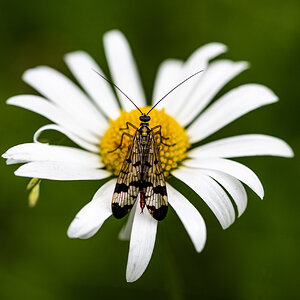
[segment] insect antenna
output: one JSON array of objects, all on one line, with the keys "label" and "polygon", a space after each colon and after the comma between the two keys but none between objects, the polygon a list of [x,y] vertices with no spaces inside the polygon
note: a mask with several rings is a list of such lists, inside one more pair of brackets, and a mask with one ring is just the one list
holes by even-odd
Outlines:
[{"label": "insect antenna", "polygon": [[139,111],[143,116],[143,112],[140,109],[129,97],[130,96],[128,96],[115,84],[104,76],[94,69],[93,68],[91,69],[106,81],[112,85],[113,86],[127,98]]},{"label": "insect antenna", "polygon": [[193,74],[178,84],[173,88],[166,94],[151,108],[146,115],[148,115],[157,105],[171,93],[180,86],[187,81],[196,75],[204,71],[202,70],[199,71]]}]

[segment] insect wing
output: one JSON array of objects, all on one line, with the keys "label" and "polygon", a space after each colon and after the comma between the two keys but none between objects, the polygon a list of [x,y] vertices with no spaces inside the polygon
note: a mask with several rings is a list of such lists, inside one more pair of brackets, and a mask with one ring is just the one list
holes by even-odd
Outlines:
[{"label": "insect wing", "polygon": [[168,200],[165,180],[163,172],[160,161],[159,152],[159,148],[154,138],[154,136],[151,132],[147,151],[144,155],[143,164],[143,168],[142,172],[144,177],[142,183],[143,187],[143,191],[147,208],[152,216],[159,221],[164,219],[167,213],[168,207]]},{"label": "insect wing", "polygon": [[134,204],[138,196],[141,177],[141,151],[140,146],[138,142],[138,137],[139,133],[136,131],[132,144],[129,149],[120,172],[118,177],[113,196],[112,203],[112,212],[114,216],[118,219],[123,217],[130,211]]}]

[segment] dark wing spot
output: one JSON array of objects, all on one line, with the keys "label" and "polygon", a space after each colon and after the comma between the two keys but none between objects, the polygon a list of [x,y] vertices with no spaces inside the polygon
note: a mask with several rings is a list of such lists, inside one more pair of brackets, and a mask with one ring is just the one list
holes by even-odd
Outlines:
[{"label": "dark wing spot", "polygon": [[140,187],[140,181],[133,181],[129,183],[129,186]]},{"label": "dark wing spot", "polygon": [[126,205],[123,207],[119,206],[119,204],[117,203],[112,203],[112,211],[113,215],[115,218],[120,219],[124,217],[131,209],[134,206],[132,205]]},{"label": "dark wing spot", "polygon": [[118,182],[115,187],[115,188],[114,192],[119,193],[124,192],[128,192],[129,186],[123,183],[119,184]]},{"label": "dark wing spot", "polygon": [[142,182],[141,183],[141,187],[145,189],[148,187],[154,186],[153,185],[153,183],[151,182],[144,181]]},{"label": "dark wing spot", "polygon": [[163,196],[166,196],[167,194],[166,186],[163,186],[159,185],[155,187],[153,187],[153,191],[155,194],[159,194]]},{"label": "dark wing spot", "polygon": [[132,165],[135,167],[137,167],[141,165],[141,161],[137,161]]},{"label": "dark wing spot", "polygon": [[158,221],[159,221],[163,220],[166,216],[168,210],[168,206],[164,205],[161,206],[161,207],[157,209],[153,206],[147,206],[148,209],[150,213],[153,217],[155,219]]},{"label": "dark wing spot", "polygon": [[145,160],[144,165],[150,168],[151,167],[153,166],[147,161],[146,162]]},{"label": "dark wing spot", "polygon": [[127,193],[129,189],[130,185],[131,186],[139,187],[140,186],[140,182],[138,181],[133,181],[129,183],[129,185],[122,183],[121,184],[119,183],[116,184],[114,192],[119,194],[120,193],[122,192]]}]

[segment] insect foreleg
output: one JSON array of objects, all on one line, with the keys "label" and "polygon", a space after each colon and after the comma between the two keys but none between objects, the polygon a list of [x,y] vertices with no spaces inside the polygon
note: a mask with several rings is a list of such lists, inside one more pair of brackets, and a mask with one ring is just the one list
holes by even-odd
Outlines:
[{"label": "insect foreleg", "polygon": [[163,142],[162,140],[168,140],[169,138],[168,136],[167,138],[162,136],[161,134],[160,136],[160,144],[162,144],[169,147],[171,146],[175,146],[176,144],[177,143],[172,144],[168,144]]},{"label": "insect foreleg", "polygon": [[[162,142],[162,139],[167,140],[169,139],[169,137],[165,137],[161,135],[161,125],[158,125],[152,128],[153,133],[154,137],[155,135],[159,135],[160,137],[160,142]],[[159,130],[155,132],[153,131],[156,129],[159,128]]]},{"label": "insect foreleg", "polygon": [[[162,144],[168,147],[175,146],[176,144],[177,143],[171,144],[167,144],[161,141],[163,140],[161,138],[160,142],[160,144]],[[162,138],[164,137],[160,137]],[[168,138],[167,137],[167,139],[168,139]]]},{"label": "insect foreleg", "polygon": [[120,144],[113,150],[107,152],[110,153],[111,153],[115,151],[120,148],[121,148],[123,141],[123,139],[124,135],[129,136],[127,137],[133,138],[133,135],[132,135],[128,133],[124,132],[125,133],[122,133]]},{"label": "insect foreleg", "polygon": [[[160,137],[160,144],[162,141],[162,139],[167,140],[170,138],[168,137],[163,137],[161,134],[161,125],[158,125],[152,128],[153,134],[154,136],[159,135]],[[159,130],[155,132],[153,131],[156,129],[159,128]]]},{"label": "insect foreleg", "polygon": [[129,129],[129,125],[130,126],[136,130],[138,129],[136,126],[129,122],[126,122],[126,128],[120,128],[120,130],[128,130]]},{"label": "insect foreleg", "polygon": [[155,134],[153,135],[160,134],[161,136],[161,127],[163,126],[160,125],[158,125],[154,127],[150,130],[152,130],[154,132],[155,129],[159,128],[159,130],[158,131],[152,134]]},{"label": "insect foreleg", "polygon": [[169,137],[165,137],[161,135],[160,136],[161,142],[163,138],[163,140],[169,140]]},{"label": "insect foreleg", "polygon": [[160,139],[160,144],[162,144],[169,147],[172,146],[177,145],[175,144],[168,144],[163,142],[163,140],[168,140],[169,138],[170,137],[165,137],[161,135],[161,125],[158,125],[154,127],[153,126],[152,131],[158,128],[160,129],[152,134],[155,136],[155,135],[159,135]]}]

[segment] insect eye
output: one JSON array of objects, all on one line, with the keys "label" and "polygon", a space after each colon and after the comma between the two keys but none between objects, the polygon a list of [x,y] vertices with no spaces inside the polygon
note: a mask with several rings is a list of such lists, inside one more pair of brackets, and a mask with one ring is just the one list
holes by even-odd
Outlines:
[{"label": "insect eye", "polygon": [[150,117],[146,115],[142,115],[141,117],[140,115],[140,121],[142,122],[146,122],[150,121]]}]

